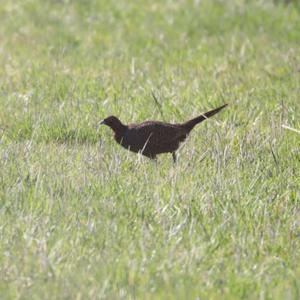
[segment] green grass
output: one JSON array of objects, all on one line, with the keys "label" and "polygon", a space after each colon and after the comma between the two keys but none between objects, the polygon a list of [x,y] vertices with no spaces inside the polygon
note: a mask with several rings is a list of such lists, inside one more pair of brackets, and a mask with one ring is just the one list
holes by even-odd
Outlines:
[{"label": "green grass", "polygon": [[[0,12],[0,299],[300,299],[300,134],[281,128],[284,124],[300,130],[300,7],[298,1],[151,1],[75,1],[1,0]],[[98,129],[98,122],[109,114],[116,114],[124,123],[152,119],[181,122],[224,103],[231,103],[226,110],[197,127],[179,152],[179,162],[174,166],[171,155],[161,155],[157,164],[124,150],[113,141],[111,131],[105,127]],[[152,94],[156,95],[161,107],[154,100]]]}]

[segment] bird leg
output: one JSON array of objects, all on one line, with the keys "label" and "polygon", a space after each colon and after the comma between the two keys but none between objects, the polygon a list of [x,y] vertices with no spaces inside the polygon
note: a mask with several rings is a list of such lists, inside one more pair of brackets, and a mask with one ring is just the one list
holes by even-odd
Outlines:
[{"label": "bird leg", "polygon": [[172,155],[174,163],[176,163],[177,159],[176,154],[175,152],[172,152]]}]

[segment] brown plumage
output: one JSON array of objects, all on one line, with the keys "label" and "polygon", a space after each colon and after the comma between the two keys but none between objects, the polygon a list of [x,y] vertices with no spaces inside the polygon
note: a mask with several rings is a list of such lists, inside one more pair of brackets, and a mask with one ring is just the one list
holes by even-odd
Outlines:
[{"label": "brown plumage", "polygon": [[114,132],[114,138],[120,145],[129,150],[143,155],[155,160],[157,155],[163,153],[172,153],[174,161],[176,161],[176,156],[175,152],[178,148],[181,142],[185,140],[194,126],[217,113],[227,106],[227,103],[225,105],[205,113],[184,123],[178,124],[172,124],[156,121],[146,121],[139,124],[134,124],[124,125],[116,116],[110,116],[99,123],[109,126]]}]

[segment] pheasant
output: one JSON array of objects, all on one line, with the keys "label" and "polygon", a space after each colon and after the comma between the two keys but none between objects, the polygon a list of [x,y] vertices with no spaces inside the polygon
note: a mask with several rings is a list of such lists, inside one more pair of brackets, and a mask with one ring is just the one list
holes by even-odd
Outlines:
[{"label": "pheasant", "polygon": [[157,154],[168,153],[172,153],[174,162],[176,162],[176,151],[181,143],[186,139],[193,128],[198,124],[219,112],[228,105],[225,104],[217,108],[207,112],[186,122],[177,124],[173,124],[157,121],[147,121],[137,124],[132,124],[124,125],[116,116],[109,116],[99,123],[108,126],[114,131],[114,138],[118,144],[131,151],[136,153],[140,153],[145,156],[151,159],[156,159]]}]

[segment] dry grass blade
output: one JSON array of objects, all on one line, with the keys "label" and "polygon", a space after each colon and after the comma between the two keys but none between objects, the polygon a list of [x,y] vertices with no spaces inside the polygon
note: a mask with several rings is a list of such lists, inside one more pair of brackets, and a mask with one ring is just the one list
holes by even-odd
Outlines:
[{"label": "dry grass blade", "polygon": [[289,130],[297,133],[300,134],[300,130],[298,130],[294,128],[290,127],[286,125],[282,125],[282,126],[284,129],[288,129]]}]

